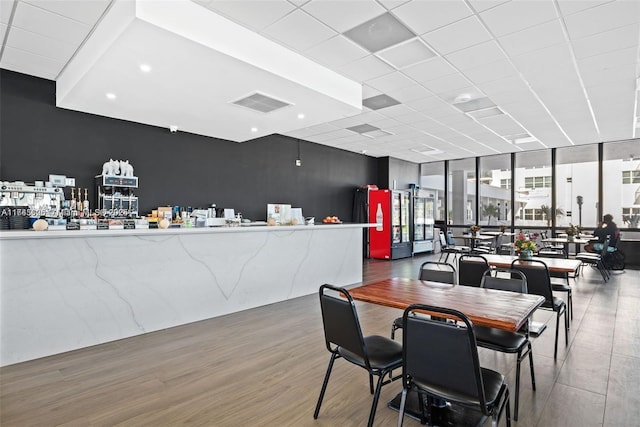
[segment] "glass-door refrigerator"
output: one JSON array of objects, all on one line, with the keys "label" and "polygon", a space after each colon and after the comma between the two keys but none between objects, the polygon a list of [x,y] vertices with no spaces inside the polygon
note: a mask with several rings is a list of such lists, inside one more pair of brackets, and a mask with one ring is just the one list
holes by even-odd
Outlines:
[{"label": "glass-door refrigerator", "polygon": [[370,258],[387,259],[398,259],[412,256],[412,250],[410,229],[411,205],[411,190],[371,190],[369,194],[369,222],[382,224],[369,230],[369,254]]},{"label": "glass-door refrigerator", "polygon": [[434,245],[434,226],[435,204],[435,195],[427,190],[416,188],[413,193],[413,219],[412,224],[413,254],[433,251]]}]

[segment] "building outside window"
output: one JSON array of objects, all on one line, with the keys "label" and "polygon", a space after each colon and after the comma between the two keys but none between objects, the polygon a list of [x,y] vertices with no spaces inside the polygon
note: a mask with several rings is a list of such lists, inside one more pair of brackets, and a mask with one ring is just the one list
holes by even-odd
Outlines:
[{"label": "building outside window", "polygon": [[562,231],[571,224],[584,227],[595,227],[599,224],[597,203],[598,199],[598,148],[596,144],[558,148],[556,152],[556,210],[559,215],[556,216],[556,227]]},{"label": "building outside window", "polygon": [[444,195],[444,161],[439,162],[427,163],[421,165],[421,172],[420,187],[424,189],[431,190],[435,196],[435,209],[434,220],[445,220]]},{"label": "building outside window", "polygon": [[475,223],[476,214],[474,210],[475,208],[475,158],[470,158],[466,159],[449,161],[448,190],[447,205],[447,216],[449,224],[462,225],[470,225]]},{"label": "building outside window", "polygon": [[[514,169],[515,181],[515,198],[513,206],[515,213],[515,226],[519,228],[526,228],[551,226],[554,213],[551,208],[552,199],[551,194],[551,150],[536,151],[516,153]],[[561,214],[557,210],[556,215]]]},{"label": "building outside window", "polygon": [[525,177],[525,188],[535,189],[536,188],[551,188],[552,184],[552,176],[532,176],[530,177]]},{"label": "building outside window", "polygon": [[479,225],[496,226],[510,224],[511,206],[511,169],[510,165],[511,159],[509,154],[502,154],[500,155],[488,156],[480,158],[480,175],[479,190],[480,194],[479,205]]},{"label": "building outside window", "polygon": [[511,180],[510,178],[500,179],[500,188],[501,188],[509,190],[511,189]]},{"label": "building outside window", "polygon": [[612,214],[615,222],[621,228],[638,228],[640,217],[638,210],[640,206],[640,149],[637,141],[626,141],[618,143],[608,143],[603,145],[603,192],[603,214]]}]

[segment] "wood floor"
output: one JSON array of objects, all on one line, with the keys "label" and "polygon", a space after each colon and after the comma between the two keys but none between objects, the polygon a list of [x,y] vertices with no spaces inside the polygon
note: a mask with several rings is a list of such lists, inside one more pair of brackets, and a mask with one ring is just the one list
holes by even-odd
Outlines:
[{"label": "wood floor", "polygon": [[[176,426],[365,426],[371,402],[366,372],[342,360],[336,362],[319,418],[314,421],[312,415],[329,357],[324,345],[317,294],[170,329],[6,367],[0,369],[0,422],[1,426]],[[640,270],[615,271],[610,282],[603,285],[596,270],[585,268],[584,274],[574,282],[574,317],[567,346],[560,340],[558,360],[553,361],[554,318],[544,333],[533,341],[537,390],[532,392],[528,370],[523,367],[519,426],[632,426],[640,423]],[[427,255],[398,261],[365,260],[363,282],[394,276],[414,277],[420,263],[432,257]],[[366,334],[389,335],[392,320],[399,315],[400,311],[358,302],[358,311]],[[506,374],[513,395],[515,387],[515,356],[481,350],[481,364]],[[384,387],[376,416],[375,426],[393,426],[397,421],[397,414],[386,407],[386,402],[401,390],[400,382]],[[538,311],[536,320],[550,320],[550,313]],[[419,426],[418,422],[407,418],[404,426]]]}]

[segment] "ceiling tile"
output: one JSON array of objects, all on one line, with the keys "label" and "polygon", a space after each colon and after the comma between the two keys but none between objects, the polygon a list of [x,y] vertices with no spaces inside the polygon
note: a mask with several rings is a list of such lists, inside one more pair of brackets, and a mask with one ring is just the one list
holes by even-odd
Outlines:
[{"label": "ceiling tile", "polygon": [[398,7],[399,6],[410,1],[411,0],[379,0],[379,3],[383,5],[386,9],[391,10]]},{"label": "ceiling tile", "polygon": [[485,83],[503,79],[514,76],[516,71],[508,60],[501,60],[488,64],[464,70],[463,73],[473,84],[478,85]]},{"label": "ceiling tile", "polygon": [[424,86],[431,91],[437,94],[441,94],[459,89],[465,88],[471,85],[468,79],[461,74],[457,73],[455,74],[447,75],[431,81],[424,83]]},{"label": "ceiling tile", "polygon": [[541,1],[513,0],[481,13],[480,16],[493,35],[499,37],[558,18],[552,1]]},{"label": "ceiling tile", "polygon": [[21,0],[35,6],[49,11],[92,26],[101,16],[109,4],[111,0],[93,0],[89,1],[83,0]]},{"label": "ceiling tile", "polygon": [[380,95],[382,92],[369,86],[363,83],[362,88],[362,99],[366,99],[375,96]]},{"label": "ceiling tile", "polygon": [[565,43],[565,37],[559,20],[554,20],[501,37],[499,41],[502,46],[509,55],[515,56],[558,44]]},{"label": "ceiling tile", "polygon": [[506,57],[498,45],[495,40],[490,40],[447,55],[445,57],[449,62],[459,69],[463,70],[469,68],[471,68],[501,60],[506,59]]},{"label": "ceiling tile", "polygon": [[372,79],[367,81],[366,84],[384,93],[388,93],[390,91],[414,85],[415,82],[403,74],[399,72],[393,72],[383,76]]},{"label": "ceiling tile", "polygon": [[337,1],[314,0],[305,4],[302,9],[338,32],[344,32],[379,15],[383,14],[386,10],[375,2],[365,2],[358,0],[343,0]]},{"label": "ceiling tile", "polygon": [[391,72],[396,70],[387,64],[373,55],[368,56],[353,62],[339,68],[338,71],[351,78],[357,81],[364,82]]},{"label": "ceiling tile", "polygon": [[15,1],[13,0],[4,0],[0,1],[0,23],[8,24],[10,19],[13,8]]},{"label": "ceiling tile", "polygon": [[637,46],[640,32],[640,24],[636,23],[600,33],[573,41],[573,47],[575,55],[577,59],[587,58],[587,57],[606,53],[610,51],[618,50]]},{"label": "ceiling tile", "polygon": [[3,68],[17,71],[23,73],[27,73],[36,76],[51,80],[55,79],[58,74],[64,65],[64,63],[48,58],[10,47],[11,46],[5,46],[0,65]]},{"label": "ceiling tile", "polygon": [[300,10],[297,10],[266,28],[262,33],[300,51],[303,51],[311,47],[335,36],[336,32]]},{"label": "ceiling tile", "polygon": [[472,16],[427,33],[421,36],[427,43],[439,53],[443,55],[481,43],[492,39],[491,35],[486,30],[477,17]]},{"label": "ceiling tile", "polygon": [[6,33],[7,27],[8,26],[0,22],[0,40],[4,40],[5,35]]},{"label": "ceiling tile", "polygon": [[640,2],[636,1],[615,1],[617,2],[608,3],[565,17],[565,22],[571,39],[576,39],[584,37],[631,24],[636,23],[640,20]]},{"label": "ceiling tile", "polygon": [[62,63],[66,63],[76,50],[75,45],[48,38],[38,34],[23,30],[17,27],[13,27],[7,39],[7,45],[15,48],[52,59]]},{"label": "ceiling tile", "polygon": [[432,97],[427,97],[416,100],[408,101],[407,105],[417,111],[426,111],[434,109],[440,109],[448,107],[449,105],[437,96],[430,96]]},{"label": "ceiling tile", "polygon": [[573,0],[569,1],[562,1],[558,3],[562,14],[566,16],[591,8],[598,6],[602,4],[610,2],[615,0]]},{"label": "ceiling tile", "polygon": [[240,2],[231,0],[215,0],[204,4],[204,6],[223,15],[240,24],[252,29],[260,31],[282,18],[295,9],[293,5],[285,0],[244,0]]},{"label": "ceiling tile", "polygon": [[511,0],[468,0],[474,10],[478,13],[483,11],[497,6]]},{"label": "ceiling tile", "polygon": [[87,25],[42,9],[33,6],[19,1],[13,21],[13,25],[22,29],[48,37],[65,42],[78,45],[82,42],[92,28]]},{"label": "ceiling tile", "polygon": [[414,83],[414,85],[402,88],[389,91],[388,94],[402,103],[407,103],[412,101],[426,98],[434,95],[429,91],[420,85]]},{"label": "ceiling tile", "polygon": [[444,76],[456,73],[458,71],[444,60],[444,59],[437,57],[404,69],[403,72],[404,73],[418,82],[423,83]]},{"label": "ceiling tile", "polygon": [[417,34],[420,35],[446,25],[457,21],[472,15],[472,12],[463,0],[438,0],[434,1],[414,1],[404,4],[393,10],[393,14],[400,18],[406,24]]},{"label": "ceiling tile", "polygon": [[310,48],[303,53],[316,60],[322,64],[329,67],[339,67],[367,56],[370,53],[359,46],[341,35],[338,35]]},{"label": "ceiling tile", "polygon": [[571,52],[567,43],[563,43],[517,56],[512,58],[515,65],[522,71],[530,71],[542,69],[546,70],[550,69],[549,64],[554,64],[554,66],[558,66],[558,64],[573,64]]},{"label": "ceiling tile", "polygon": [[[619,50],[578,60],[578,67],[587,87],[596,85],[600,82],[608,80],[612,82],[618,79],[626,77],[638,77],[636,73],[637,61],[637,49],[636,47]],[[609,80],[606,76],[610,76]]]},{"label": "ceiling tile", "polygon": [[509,135],[513,135],[526,132],[526,131],[511,118],[507,115],[500,115],[487,118],[480,120],[481,123],[486,126],[493,130],[500,135],[505,136]]}]

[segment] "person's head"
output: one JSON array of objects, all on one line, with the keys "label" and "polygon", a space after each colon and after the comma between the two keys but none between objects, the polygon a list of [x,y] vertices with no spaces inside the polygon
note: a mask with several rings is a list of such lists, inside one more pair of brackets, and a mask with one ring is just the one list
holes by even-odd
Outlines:
[{"label": "person's head", "polygon": [[603,222],[605,223],[609,223],[613,221],[613,216],[611,214],[607,214],[603,216]]}]

